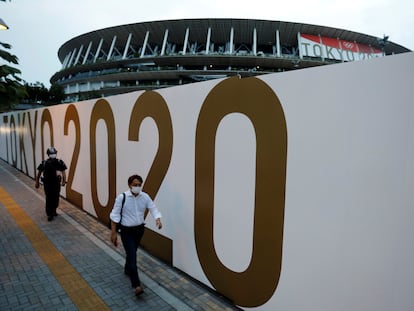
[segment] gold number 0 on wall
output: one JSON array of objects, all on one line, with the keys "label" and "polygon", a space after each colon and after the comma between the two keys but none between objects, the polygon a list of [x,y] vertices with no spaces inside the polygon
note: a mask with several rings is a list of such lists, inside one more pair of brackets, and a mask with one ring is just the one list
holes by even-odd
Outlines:
[{"label": "gold number 0 on wall", "polygon": [[[111,211],[114,200],[115,202],[116,192],[116,143],[115,122],[113,113],[109,104],[105,99],[99,99],[95,104],[91,112],[90,127],[89,131],[90,135],[90,161],[91,169],[90,173],[91,179],[91,192],[93,205],[97,215],[100,220],[109,224],[109,215]],[[97,163],[97,144],[96,129],[99,119],[105,122],[107,128],[108,164],[107,162],[108,178],[108,190],[109,196],[106,205],[102,205],[99,200],[98,196]]]},{"label": "gold number 0 on wall", "polygon": [[[222,82],[212,89],[205,100],[201,109],[196,130],[195,161],[195,214],[194,224],[196,247],[200,263],[205,274],[216,290],[232,300],[235,304],[246,307],[254,307],[262,305],[271,298],[276,289],[279,280],[281,268],[285,189],[287,147],[287,131],[283,110],[279,100],[274,92],[262,80],[255,78],[240,79],[236,78],[230,78]],[[215,138],[218,126],[224,116],[233,113],[242,113],[250,119],[255,130],[256,138],[256,168],[253,243],[251,261],[244,272],[235,272],[227,268],[219,259],[215,250],[213,237],[214,223],[214,200]]]}]

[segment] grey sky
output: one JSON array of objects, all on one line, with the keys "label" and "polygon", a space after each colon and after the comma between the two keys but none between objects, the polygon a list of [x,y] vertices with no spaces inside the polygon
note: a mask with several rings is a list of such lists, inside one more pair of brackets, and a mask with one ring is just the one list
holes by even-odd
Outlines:
[{"label": "grey sky", "polygon": [[414,50],[414,0],[312,0],[283,1],[271,0],[200,0],[160,0],[156,1],[120,0],[13,0],[9,2],[0,2],[0,17],[9,25],[9,30],[0,32],[0,41],[12,44],[12,53],[18,56],[23,79],[30,83],[40,82],[50,87],[49,78],[62,67],[56,53],[62,44],[74,37],[94,30],[124,24],[167,19],[196,18],[250,18],[305,23],[334,27],[380,37],[388,35],[390,41]]}]

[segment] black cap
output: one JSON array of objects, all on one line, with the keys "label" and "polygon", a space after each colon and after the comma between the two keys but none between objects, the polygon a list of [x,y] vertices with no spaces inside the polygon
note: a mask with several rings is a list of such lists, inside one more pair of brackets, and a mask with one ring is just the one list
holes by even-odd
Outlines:
[{"label": "black cap", "polygon": [[49,147],[47,150],[47,155],[53,154],[57,154],[57,152],[56,148],[52,147]]}]

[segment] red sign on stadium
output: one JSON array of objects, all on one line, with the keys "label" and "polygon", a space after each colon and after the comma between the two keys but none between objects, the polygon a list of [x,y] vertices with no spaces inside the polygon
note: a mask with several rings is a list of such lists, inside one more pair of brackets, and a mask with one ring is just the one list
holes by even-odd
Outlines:
[{"label": "red sign on stadium", "polygon": [[300,34],[299,39],[300,40],[299,44],[301,56],[314,57],[325,59],[332,59],[346,61],[354,61],[378,57],[382,57],[382,51],[366,45],[339,39],[305,34]]}]

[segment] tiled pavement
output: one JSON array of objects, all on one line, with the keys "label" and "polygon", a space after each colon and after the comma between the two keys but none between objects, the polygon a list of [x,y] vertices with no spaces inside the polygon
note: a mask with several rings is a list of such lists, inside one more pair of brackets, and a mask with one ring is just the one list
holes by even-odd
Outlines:
[{"label": "tiled pavement", "polygon": [[[109,229],[94,218],[62,199],[58,211],[59,215],[53,222],[47,222],[44,212],[44,198],[43,189],[35,189],[33,180],[0,159],[0,187],[6,195],[11,196],[20,209],[26,213],[33,222],[32,228],[25,220],[20,225],[13,218],[4,202],[0,201],[0,310],[103,310],[102,306],[79,303],[82,295],[87,295],[88,291],[82,289],[82,281],[109,310],[240,310],[213,291],[195,281],[188,276],[153,257],[143,250],[138,251],[138,266],[145,293],[137,299],[134,295],[129,281],[123,273],[124,255],[122,246],[114,248],[109,241]],[[36,229],[46,236],[43,240],[49,240],[55,254],[62,255],[60,261],[74,271],[60,277],[53,273],[53,259],[50,264],[39,254],[39,250],[27,232],[32,232]],[[75,287],[75,297],[68,294],[68,290],[61,281],[63,277],[70,289]],[[44,252],[47,259],[52,255]]]}]

